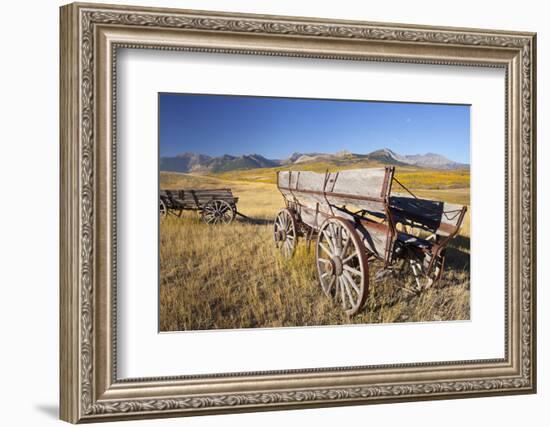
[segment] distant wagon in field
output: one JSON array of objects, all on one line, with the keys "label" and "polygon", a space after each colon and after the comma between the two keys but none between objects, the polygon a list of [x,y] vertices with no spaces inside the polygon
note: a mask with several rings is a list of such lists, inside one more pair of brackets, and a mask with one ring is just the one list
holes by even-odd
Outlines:
[{"label": "distant wagon in field", "polygon": [[[416,282],[417,290],[428,287],[441,278],[444,266],[446,248],[449,242],[458,232],[466,212],[466,206],[457,205],[418,198],[394,177],[395,167],[390,166],[383,168],[362,169],[320,173],[305,171],[280,171],[277,176],[277,185],[284,198],[286,207],[279,212],[274,223],[274,237],[276,245],[284,256],[289,258],[293,256],[299,237],[305,237],[309,243],[316,236],[316,261],[319,281],[325,294],[341,304],[344,310],[351,315],[357,313],[366,301],[369,285],[369,263],[377,259],[383,263],[383,271],[387,271],[395,264],[409,265]],[[408,194],[392,193],[392,183],[400,185]]]},{"label": "distant wagon in field", "polygon": [[184,210],[197,211],[203,221],[207,224],[230,224],[238,213],[237,208],[238,198],[233,195],[231,189],[225,188],[219,189],[188,189],[160,190],[159,199],[159,211],[162,218],[172,215],[180,217]]}]

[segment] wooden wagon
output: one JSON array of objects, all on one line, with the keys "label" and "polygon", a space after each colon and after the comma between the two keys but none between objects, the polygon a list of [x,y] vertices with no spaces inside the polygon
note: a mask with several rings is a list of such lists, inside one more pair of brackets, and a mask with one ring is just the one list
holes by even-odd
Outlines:
[{"label": "wooden wagon", "polygon": [[162,218],[172,215],[180,217],[183,211],[188,210],[197,211],[200,215],[202,220],[208,224],[227,224],[232,222],[237,214],[237,206],[238,198],[233,195],[231,189],[225,188],[219,189],[188,189],[160,190],[159,199],[159,211]]},{"label": "wooden wagon", "polygon": [[[416,290],[428,287],[441,278],[444,268],[446,248],[449,242],[458,232],[466,212],[466,206],[418,198],[394,177],[395,167],[390,166],[383,168],[373,168],[321,173],[305,171],[278,171],[277,185],[284,198],[286,207],[279,211],[274,223],[274,237],[276,245],[285,257],[293,257],[299,237],[303,237],[310,243],[316,236],[316,247],[315,254],[319,281],[325,294],[339,302],[348,314],[353,315],[361,309],[367,298],[369,286],[369,263],[378,259],[382,264],[381,272],[387,272],[398,266],[408,265],[414,274]],[[395,182],[406,190],[406,194],[392,193],[392,186]]]}]

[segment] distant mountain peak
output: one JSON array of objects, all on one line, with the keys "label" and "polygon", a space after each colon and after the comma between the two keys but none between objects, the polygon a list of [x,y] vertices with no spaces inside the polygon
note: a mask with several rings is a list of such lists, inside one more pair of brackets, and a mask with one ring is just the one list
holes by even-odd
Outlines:
[{"label": "distant mountain peak", "polygon": [[343,150],[336,152],[334,155],[338,157],[343,157],[348,156],[353,154],[349,151],[347,150]]},{"label": "distant mountain peak", "polygon": [[252,169],[277,166],[281,162],[267,159],[259,154],[245,154],[238,156],[226,154],[216,157],[194,153],[182,153],[172,157],[161,157],[160,162],[160,171],[190,173],[188,172],[199,173],[210,173],[223,172],[241,169]]},{"label": "distant mountain peak", "polygon": [[455,169],[468,167],[468,165],[453,161],[440,154],[430,152],[425,154],[403,155],[396,153],[388,148],[384,148],[372,152],[367,155],[371,158],[381,160],[383,161],[385,156],[389,157],[392,161],[405,164],[428,168],[443,169]]},{"label": "distant mountain peak", "polygon": [[164,171],[181,172],[210,173],[223,172],[242,169],[251,169],[273,167],[284,165],[298,165],[304,163],[321,162],[334,163],[340,166],[351,165],[372,161],[378,164],[388,164],[398,166],[412,166],[445,170],[464,168],[468,169],[469,165],[456,162],[449,159],[442,155],[435,153],[404,155],[398,153],[389,148],[385,147],[366,154],[359,154],[344,150],[334,153],[304,153],[294,152],[288,158],[279,160],[268,159],[260,154],[255,153],[236,156],[227,154],[216,157],[202,154],[186,152],[172,157],[160,157],[160,169]]}]

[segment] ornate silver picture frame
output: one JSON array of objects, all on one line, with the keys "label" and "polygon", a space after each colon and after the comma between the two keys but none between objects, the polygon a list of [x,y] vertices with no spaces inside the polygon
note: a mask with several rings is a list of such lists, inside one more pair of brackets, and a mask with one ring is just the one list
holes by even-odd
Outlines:
[{"label": "ornate silver picture frame", "polygon": [[[536,392],[536,145],[536,36],[532,33],[344,21],[76,3],[61,7],[60,118],[61,155],[60,250],[60,418],[71,423],[299,408],[530,393]],[[495,256],[505,257],[504,358],[495,359],[299,369],[167,377],[120,379],[117,374],[117,316],[116,152],[116,72],[117,50],[122,48],[291,57],[455,66],[499,67],[505,71],[505,176],[505,247],[495,248]]]}]

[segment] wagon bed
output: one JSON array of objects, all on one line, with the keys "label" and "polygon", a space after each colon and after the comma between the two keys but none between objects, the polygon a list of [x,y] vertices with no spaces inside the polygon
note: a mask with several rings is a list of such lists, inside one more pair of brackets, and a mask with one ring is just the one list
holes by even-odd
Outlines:
[{"label": "wagon bed", "polygon": [[187,189],[161,189],[159,195],[159,207],[161,216],[165,217],[169,215],[181,216],[182,212],[186,210],[196,211],[200,214],[203,221],[209,224],[225,223],[229,223],[233,221],[237,213],[237,206],[238,198],[233,195],[232,190],[228,188],[210,189]]}]

